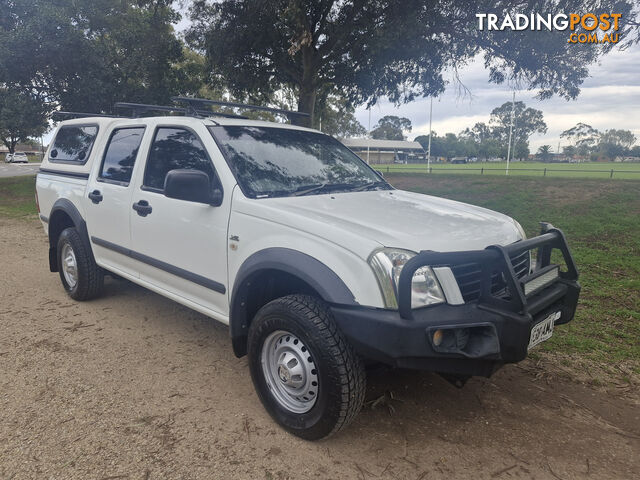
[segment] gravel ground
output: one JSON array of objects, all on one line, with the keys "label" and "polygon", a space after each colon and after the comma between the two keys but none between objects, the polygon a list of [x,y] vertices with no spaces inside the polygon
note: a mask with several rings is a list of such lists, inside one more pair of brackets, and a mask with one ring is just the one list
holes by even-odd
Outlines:
[{"label": "gravel ground", "polygon": [[1,281],[0,285],[0,479],[45,478],[84,479],[229,478],[274,479],[325,478],[356,479],[511,478],[565,479],[576,478],[640,478],[640,404],[637,387],[594,387],[558,366],[550,356],[505,367],[490,379],[473,379],[460,391],[431,373],[391,370],[369,371],[366,407],[347,430],[325,441],[310,443],[283,432],[264,411],[251,385],[246,359],[235,359],[226,327],[126,281],[108,280],[103,298],[80,304],[65,296],[57,275],[48,272],[46,239],[37,220],[0,220]]}]

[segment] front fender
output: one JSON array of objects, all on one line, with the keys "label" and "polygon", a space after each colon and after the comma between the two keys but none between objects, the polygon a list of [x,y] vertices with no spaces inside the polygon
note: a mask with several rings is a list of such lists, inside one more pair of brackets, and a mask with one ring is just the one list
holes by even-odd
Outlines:
[{"label": "front fender", "polygon": [[245,343],[250,319],[247,313],[247,295],[250,287],[251,279],[265,271],[280,271],[296,277],[311,287],[327,303],[338,305],[359,305],[352,292],[335,272],[318,260],[301,252],[287,248],[274,247],[258,251],[247,258],[240,267],[236,276],[231,296],[230,321],[230,330],[234,351],[238,357],[245,354]]}]

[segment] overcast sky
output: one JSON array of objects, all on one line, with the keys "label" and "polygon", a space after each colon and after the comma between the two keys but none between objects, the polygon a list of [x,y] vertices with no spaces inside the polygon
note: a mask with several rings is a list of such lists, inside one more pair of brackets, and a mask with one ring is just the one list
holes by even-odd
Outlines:
[{"label": "overcast sky", "polygon": [[[635,45],[624,51],[614,51],[602,58],[600,63],[592,65],[577,99],[569,101],[556,97],[542,101],[535,99],[536,91],[516,90],[516,100],[523,101],[526,105],[543,111],[548,130],[544,135],[536,134],[530,138],[530,149],[534,153],[540,145],[548,144],[557,152],[561,132],[572,127],[580,121],[600,130],[613,128],[632,130],[638,139],[636,143],[640,145],[640,45]],[[459,72],[462,82],[471,92],[471,96],[461,97],[453,81],[433,104],[433,131],[441,135],[449,132],[458,133],[467,127],[471,127],[477,122],[488,122],[491,110],[512,99],[512,91],[507,84],[497,85],[489,82],[488,71],[484,69],[482,60],[478,59]],[[397,107],[384,100],[371,109],[371,127],[375,125],[380,118],[386,115],[395,115],[410,118],[414,128],[407,135],[410,140],[429,132],[429,99],[420,99]],[[356,109],[356,116],[365,128],[369,128],[369,113],[363,106]],[[177,31],[183,31],[190,25],[184,6],[181,10],[183,17],[177,26]]]},{"label": "overcast sky", "polygon": [[[602,58],[599,65],[593,65],[577,99],[569,101],[556,97],[541,101],[534,98],[536,91],[516,91],[516,100],[522,101],[527,105],[543,111],[548,130],[547,134],[531,136],[530,149],[534,153],[540,145],[549,144],[557,152],[560,133],[581,121],[601,130],[613,128],[632,130],[640,141],[640,47],[636,45],[624,51],[615,51]],[[512,99],[512,91],[508,86],[489,83],[487,71],[479,59],[460,71],[461,80],[471,91],[472,97],[461,97],[452,81],[443,95],[433,102],[433,131],[441,135],[449,132],[458,133],[465,128],[473,126],[477,122],[487,122],[492,109]],[[388,102],[383,102],[371,108],[371,122],[372,128],[383,115],[395,115],[410,118],[414,128],[408,135],[409,140],[429,132],[429,99],[421,99],[396,107]],[[359,121],[368,129],[368,111],[362,107],[355,112]]]},{"label": "overcast sky", "polygon": [[[580,121],[600,130],[613,128],[632,130],[640,142],[640,46],[635,45],[625,51],[615,51],[602,58],[600,64],[593,65],[577,99],[569,101],[556,97],[542,101],[535,99],[536,91],[516,91],[516,100],[542,111],[549,130],[543,135],[536,134],[530,138],[530,149],[534,153],[540,145],[549,144],[556,153],[561,132],[572,127]],[[471,96],[461,96],[452,80],[446,90],[433,104],[433,131],[441,135],[449,132],[458,133],[467,127],[471,127],[477,122],[488,122],[491,110],[512,99],[512,91],[507,84],[499,85],[490,83],[481,59],[477,59],[459,72],[461,80],[471,92]],[[397,107],[384,100],[371,109],[371,127],[375,125],[380,118],[386,115],[394,115],[410,118],[414,128],[407,135],[410,140],[429,132],[429,99],[420,99]],[[356,109],[356,116],[365,128],[369,128],[369,113],[363,106]],[[175,28],[182,33],[189,25],[186,3],[181,9],[183,17]]]}]

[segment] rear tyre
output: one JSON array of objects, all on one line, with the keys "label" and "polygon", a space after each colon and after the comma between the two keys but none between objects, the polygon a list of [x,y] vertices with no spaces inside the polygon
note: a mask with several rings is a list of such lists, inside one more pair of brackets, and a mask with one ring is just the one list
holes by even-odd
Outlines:
[{"label": "rear tyre", "polygon": [[58,269],[63,286],[71,298],[81,301],[93,299],[101,294],[104,283],[104,272],[96,263],[90,248],[82,238],[75,228],[66,228],[59,236],[57,248]]},{"label": "rear tyre", "polygon": [[332,435],[349,424],[362,407],[365,391],[365,374],[363,362],[338,329],[328,308],[325,303],[313,297],[304,295],[290,295],[272,301],[259,310],[250,327],[248,337],[249,364],[253,382],[260,398],[267,411],[280,425],[293,434],[308,440],[316,440]]}]

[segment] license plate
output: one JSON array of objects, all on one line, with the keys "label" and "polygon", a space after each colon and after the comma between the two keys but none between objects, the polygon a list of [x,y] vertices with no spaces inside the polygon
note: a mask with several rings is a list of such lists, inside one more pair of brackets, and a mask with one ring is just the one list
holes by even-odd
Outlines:
[{"label": "license plate", "polygon": [[547,340],[552,337],[555,321],[560,318],[562,312],[555,312],[546,317],[545,319],[535,325],[534,326],[531,331],[529,344],[527,349],[529,350],[537,345],[542,342]]}]

